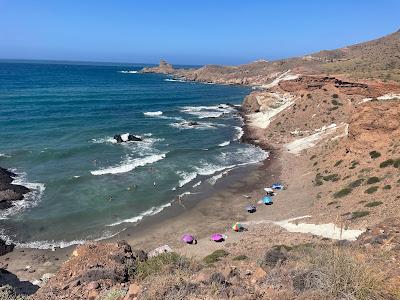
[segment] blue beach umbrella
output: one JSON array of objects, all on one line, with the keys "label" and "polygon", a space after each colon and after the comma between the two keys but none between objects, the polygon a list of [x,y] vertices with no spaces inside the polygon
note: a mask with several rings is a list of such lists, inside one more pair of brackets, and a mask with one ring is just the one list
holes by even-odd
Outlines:
[{"label": "blue beach umbrella", "polygon": [[282,190],[284,188],[283,184],[277,183],[275,183],[271,185],[272,189],[278,190]]},{"label": "blue beach umbrella", "polygon": [[263,203],[267,205],[273,204],[272,198],[268,196],[264,196],[262,200]]}]

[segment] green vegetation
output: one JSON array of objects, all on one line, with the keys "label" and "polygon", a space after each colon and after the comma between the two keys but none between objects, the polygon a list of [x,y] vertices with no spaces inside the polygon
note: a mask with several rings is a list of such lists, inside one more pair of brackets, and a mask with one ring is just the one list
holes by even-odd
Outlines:
[{"label": "green vegetation", "polygon": [[331,175],[324,176],[322,177],[324,181],[330,181],[335,182],[339,180],[340,178],[341,177],[337,174],[329,174]]},{"label": "green vegetation", "polygon": [[126,291],[122,290],[112,290],[108,292],[103,296],[99,298],[101,299],[99,300],[114,300],[121,299],[126,295]]},{"label": "green vegetation", "polygon": [[310,160],[312,160],[316,158],[316,155],[312,155],[310,158]]},{"label": "green vegetation", "polygon": [[357,161],[352,161],[351,163],[352,165],[348,168],[351,169],[355,169],[358,164],[359,166],[359,162]]},{"label": "green vegetation", "polygon": [[375,176],[376,177],[372,177],[368,178],[367,183],[368,184],[373,184],[381,181],[380,180],[379,178]]},{"label": "green vegetation", "polygon": [[351,219],[355,219],[360,218],[366,216],[370,214],[368,211],[354,211],[356,212],[352,212],[351,217]]},{"label": "green vegetation", "polygon": [[393,187],[390,185],[386,185],[382,188],[385,190],[389,190]]},{"label": "green vegetation", "polygon": [[352,188],[348,187],[346,187],[335,193],[333,195],[334,198],[340,198],[348,195],[352,192]]},{"label": "green vegetation", "polygon": [[176,269],[185,268],[190,268],[191,260],[176,253],[171,252],[169,253],[163,253],[149,259],[143,262],[139,262],[136,267],[134,271],[134,277],[139,279],[143,279],[153,274],[161,273],[167,266],[171,266]]},{"label": "green vegetation", "polygon": [[349,186],[351,188],[359,187],[364,181],[364,180],[365,179],[361,178],[359,179],[358,179],[350,183]]},{"label": "green vegetation", "polygon": [[380,168],[385,168],[394,164],[394,160],[393,159],[389,159],[384,161],[380,164]]},{"label": "green vegetation", "polygon": [[334,165],[334,167],[336,167],[340,165],[343,161],[344,160],[338,160]]},{"label": "green vegetation", "polygon": [[316,186],[320,186],[323,185],[323,180],[322,182],[323,176],[319,173],[317,173],[315,177],[315,181],[314,181]]},{"label": "green vegetation", "polygon": [[290,251],[294,248],[293,247],[283,244],[278,244],[280,245],[274,245],[272,248],[280,251],[284,250],[286,251]]},{"label": "green vegetation", "polygon": [[366,204],[365,203],[365,207],[373,207],[378,206],[384,203],[380,201],[372,201],[374,202],[370,202]]},{"label": "green vegetation", "polygon": [[207,256],[203,258],[203,261],[207,264],[211,264],[219,261],[222,257],[225,257],[230,254],[224,250],[220,249],[218,250],[217,250]]},{"label": "green vegetation", "polygon": [[400,168],[400,158],[399,158],[395,160],[393,164],[393,167],[398,168]]},{"label": "green vegetation", "polygon": [[370,194],[374,193],[378,190],[378,186],[373,186],[371,187],[366,190],[365,189],[365,193]]},{"label": "green vegetation", "polygon": [[334,94],[333,93],[332,98],[336,99],[339,98],[338,94]]},{"label": "green vegetation", "polygon": [[381,155],[381,153],[377,151],[373,150],[375,151],[371,151],[369,154],[372,159],[375,159],[380,157]]},{"label": "green vegetation", "polygon": [[245,255],[239,255],[235,257],[232,259],[235,261],[241,261],[246,260],[249,258]]}]

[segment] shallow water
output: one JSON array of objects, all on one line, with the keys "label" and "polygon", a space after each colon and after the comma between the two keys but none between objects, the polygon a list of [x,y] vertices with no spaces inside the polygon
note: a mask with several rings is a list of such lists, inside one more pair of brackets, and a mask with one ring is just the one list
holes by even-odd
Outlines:
[{"label": "shallow water", "polygon": [[[105,65],[82,65],[19,63],[0,63],[0,166],[14,169],[23,176],[17,180],[30,186],[34,191],[14,208],[1,212],[0,226],[2,235],[34,247],[46,247],[54,243],[103,238],[114,234],[150,215],[158,213],[179,197],[202,185],[212,186],[231,169],[262,160],[267,156],[262,150],[253,146],[239,143],[242,122],[235,109],[222,103],[240,104],[248,92],[248,88],[174,81],[163,75],[134,73],[143,66]],[[112,138],[115,133],[129,133],[143,137],[143,141],[118,144]],[[189,121],[198,122],[196,126],[190,126]]]}]

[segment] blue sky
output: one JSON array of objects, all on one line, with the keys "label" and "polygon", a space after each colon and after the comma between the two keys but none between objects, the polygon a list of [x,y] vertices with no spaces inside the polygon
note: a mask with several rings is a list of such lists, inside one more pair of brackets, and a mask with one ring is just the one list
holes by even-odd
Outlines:
[{"label": "blue sky", "polygon": [[63,0],[24,0],[0,0],[0,58],[123,62],[156,63],[162,57],[175,64],[204,64],[208,63],[231,64],[239,64],[262,58],[270,60],[310,53],[323,49],[331,49],[376,38],[400,29],[400,0],[351,0],[319,1],[313,0],[269,1],[219,0],[192,1],[188,0],[177,1],[171,0],[165,1],[145,0],[141,1]]}]

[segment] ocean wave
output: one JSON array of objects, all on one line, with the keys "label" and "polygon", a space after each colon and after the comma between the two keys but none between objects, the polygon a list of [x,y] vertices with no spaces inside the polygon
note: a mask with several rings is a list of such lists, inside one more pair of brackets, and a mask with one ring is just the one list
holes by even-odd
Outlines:
[{"label": "ocean wave", "polygon": [[172,203],[168,203],[157,207],[154,206],[147,210],[132,218],[126,219],[107,225],[107,226],[111,227],[112,226],[116,226],[125,223],[136,223],[143,219],[145,217],[154,215],[159,213],[166,208],[172,205],[170,204]]},{"label": "ocean wave", "polygon": [[229,168],[223,171],[218,174],[213,176],[207,180],[211,185],[215,185],[216,182],[220,179],[226,175],[236,167],[231,167],[233,168]]},{"label": "ocean wave", "polygon": [[23,199],[18,201],[13,201],[13,206],[0,212],[0,219],[6,219],[10,216],[14,215],[22,211],[35,206],[38,204],[43,194],[46,186],[42,183],[33,182],[29,182],[26,177],[27,175],[25,172],[19,173],[14,170],[11,171],[15,172],[18,176],[12,182],[13,184],[25,186],[32,191],[26,194],[25,194]]},{"label": "ocean wave", "polygon": [[217,145],[220,147],[228,146],[230,143],[230,141],[227,141],[223,142]]},{"label": "ocean wave", "polygon": [[181,112],[197,116],[199,119],[210,118],[218,118],[222,116],[227,114],[231,114],[236,111],[236,109],[228,105],[224,104],[219,104],[221,105],[205,106],[186,106],[181,108]]},{"label": "ocean wave", "polygon": [[4,153],[0,153],[0,158],[3,158],[1,157],[6,158],[10,158],[11,156],[7,154]]},{"label": "ocean wave", "polygon": [[179,187],[182,187],[187,184],[194,180],[197,176],[197,173],[195,172],[188,173],[183,171],[178,171],[177,174],[182,178],[179,182]]},{"label": "ocean wave", "polygon": [[129,172],[138,167],[143,166],[154,163],[165,158],[166,157],[166,153],[161,153],[163,154],[156,154],[144,157],[137,158],[133,159],[132,158],[128,158],[119,165],[101,169],[92,171],[89,172],[93,175],[98,176],[109,174],[117,174]]},{"label": "ocean wave", "polygon": [[184,83],[185,82],[189,82],[187,81],[182,79],[178,79],[166,78],[168,79],[164,79],[164,81],[171,82],[180,82]]},{"label": "ocean wave", "polygon": [[198,129],[202,130],[207,129],[216,129],[216,125],[208,122],[196,122],[196,124],[194,125],[190,123],[192,122],[187,121],[183,121],[181,122],[177,122],[169,124],[169,126],[176,128],[185,130],[188,129]]},{"label": "ocean wave", "polygon": [[68,241],[60,240],[62,241],[47,240],[27,242],[20,242],[12,239],[8,236],[4,234],[4,230],[0,231],[0,238],[4,240],[7,243],[11,243],[15,244],[17,248],[39,249],[44,250],[48,249],[63,248],[69,247],[75,245],[81,245],[89,241],[99,241],[111,238],[123,232],[127,228],[125,228],[115,233],[111,233],[106,230],[101,237],[94,239],[85,239]]},{"label": "ocean wave", "polygon": [[164,113],[161,111],[155,111],[153,112],[144,112],[143,114],[146,116],[160,116]]},{"label": "ocean wave", "polygon": [[199,181],[192,186],[194,188],[201,185],[202,181],[201,180]]},{"label": "ocean wave", "polygon": [[130,70],[121,70],[123,71],[119,71],[119,73],[128,74],[134,74],[138,73],[138,71]]},{"label": "ocean wave", "polygon": [[236,141],[240,141],[240,140],[243,136],[244,135],[244,131],[242,127],[238,126],[235,126],[236,133],[234,137],[235,142]]}]

